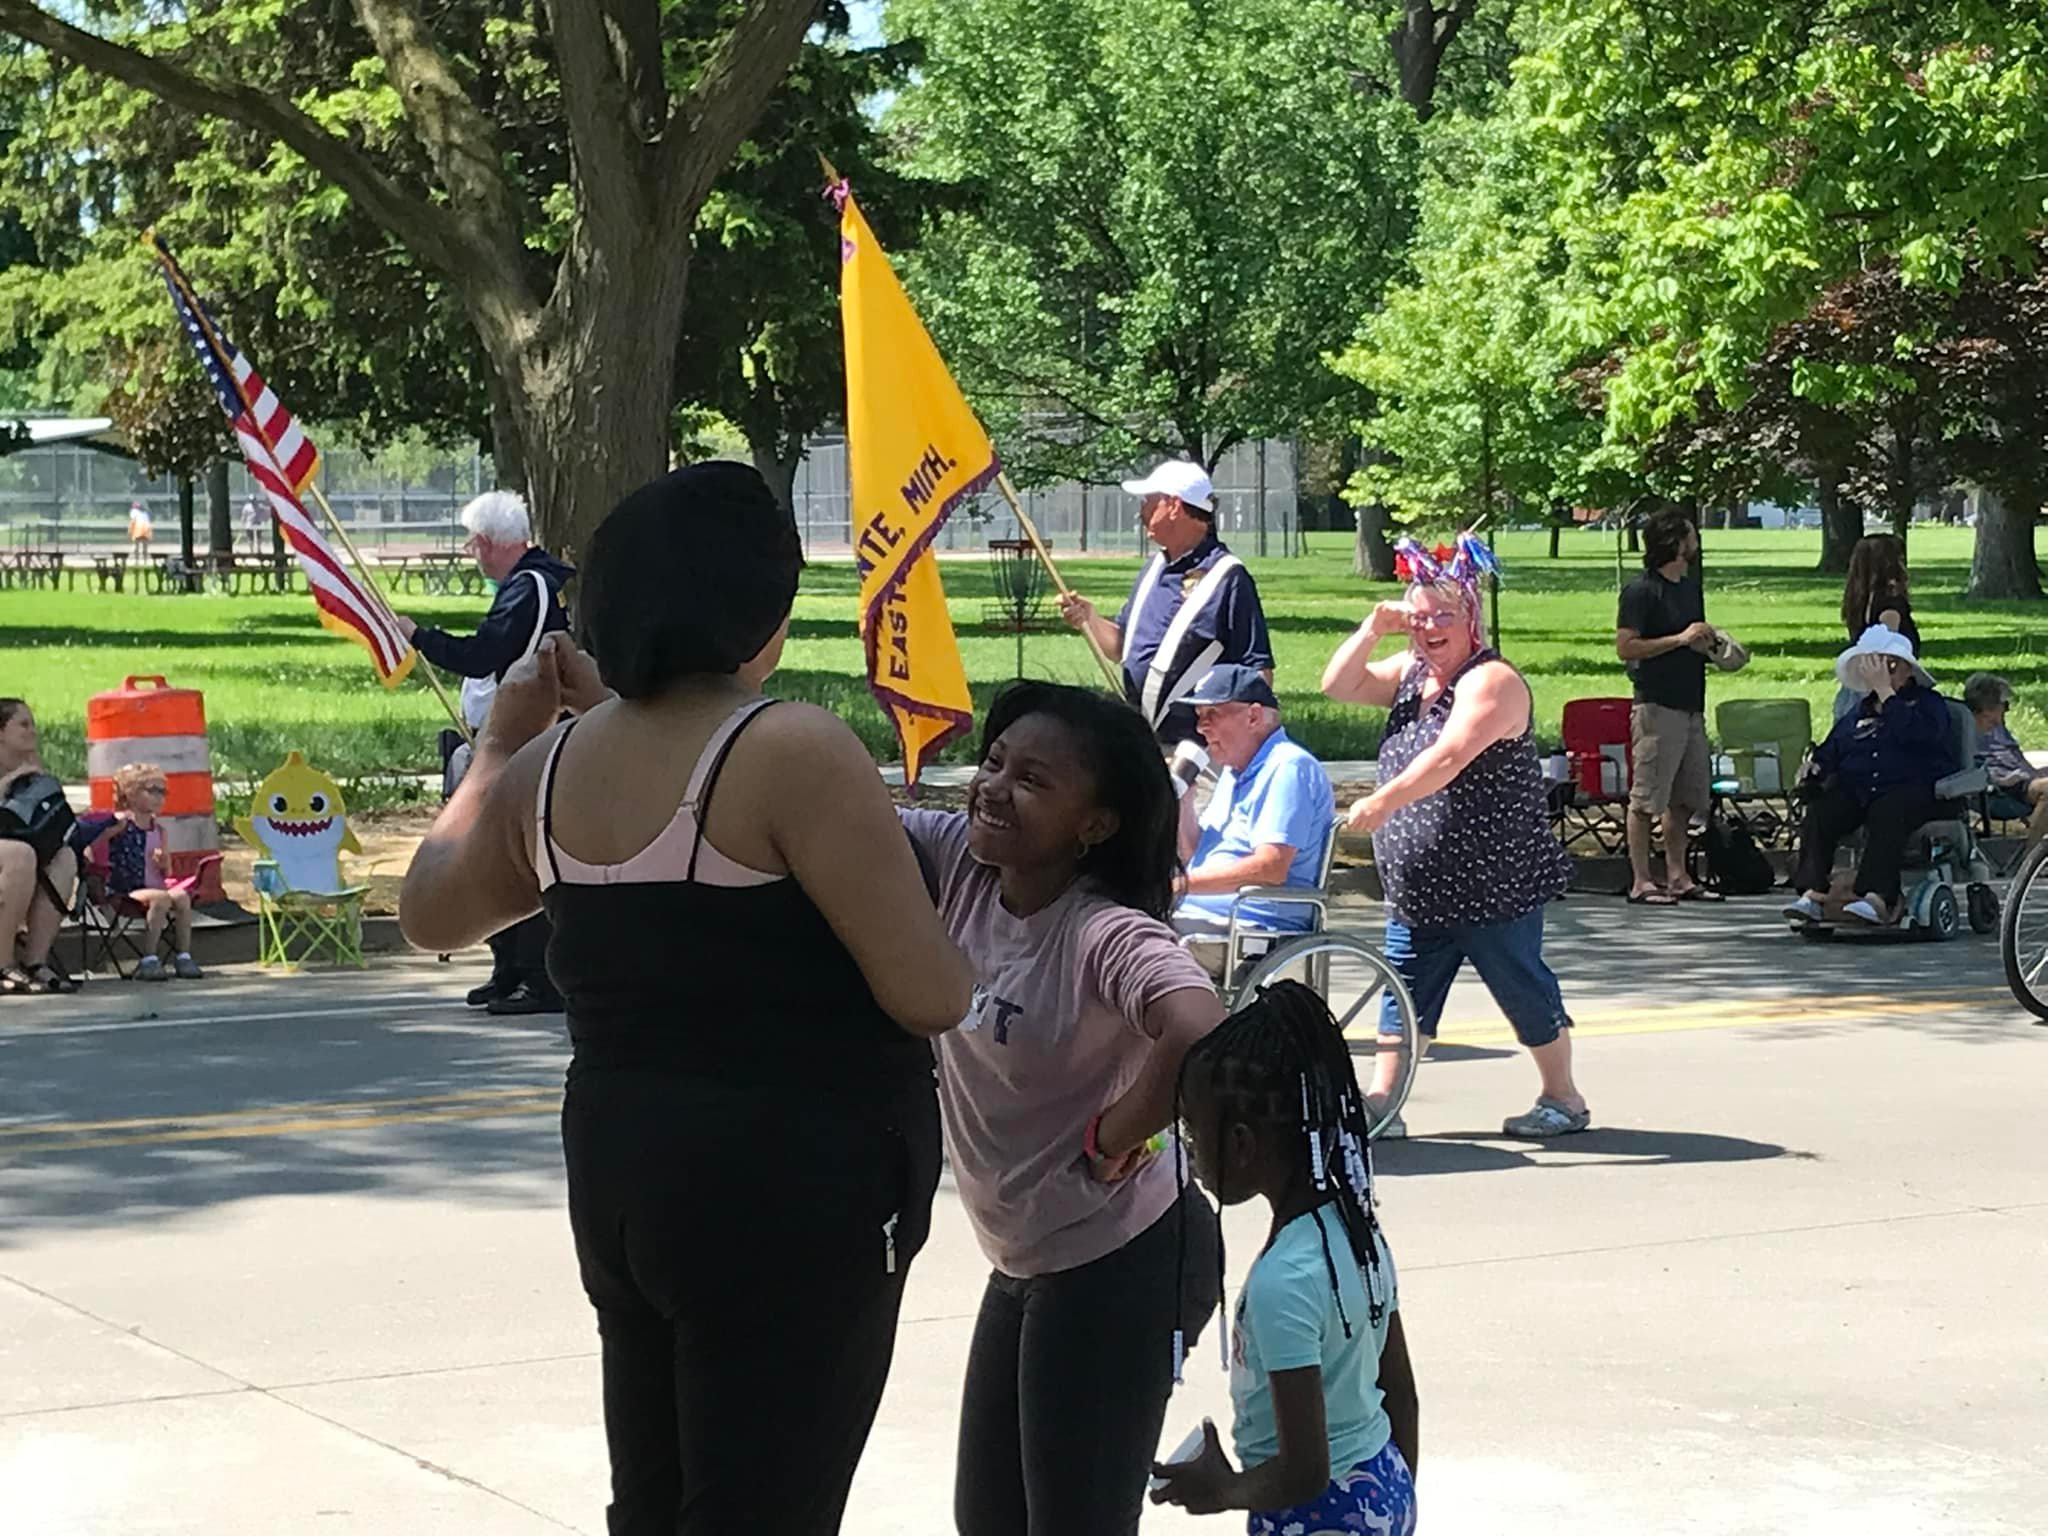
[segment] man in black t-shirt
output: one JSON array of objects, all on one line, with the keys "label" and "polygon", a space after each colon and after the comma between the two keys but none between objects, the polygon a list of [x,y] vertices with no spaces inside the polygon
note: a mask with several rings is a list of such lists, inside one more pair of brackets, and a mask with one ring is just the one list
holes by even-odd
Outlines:
[{"label": "man in black t-shirt", "polygon": [[[1705,673],[1715,634],[1704,618],[1703,594],[1697,574],[1690,570],[1700,550],[1696,527],[1684,513],[1671,508],[1649,517],[1641,534],[1645,572],[1621,590],[1615,645],[1633,680],[1632,769],[1626,833],[1633,875],[1629,901],[1667,906],[1682,900],[1719,900],[1719,895],[1694,882],[1686,871],[1688,825],[1693,813],[1706,814],[1710,799],[1710,758],[1705,723]],[[1651,822],[1660,816],[1663,822],[1666,881],[1661,887],[1651,872]]]}]

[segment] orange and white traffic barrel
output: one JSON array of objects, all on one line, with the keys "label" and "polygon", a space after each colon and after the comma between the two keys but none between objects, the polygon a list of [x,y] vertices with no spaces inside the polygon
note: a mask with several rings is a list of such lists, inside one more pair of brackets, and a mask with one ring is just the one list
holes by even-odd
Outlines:
[{"label": "orange and white traffic barrel", "polygon": [[138,763],[154,764],[166,774],[167,794],[161,818],[171,874],[179,878],[205,870],[192,895],[200,903],[223,900],[218,862],[206,863],[220,848],[209,743],[201,691],[171,687],[162,676],[130,676],[120,688],[90,697],[86,712],[87,762],[92,809],[114,809],[114,774],[123,767]]}]

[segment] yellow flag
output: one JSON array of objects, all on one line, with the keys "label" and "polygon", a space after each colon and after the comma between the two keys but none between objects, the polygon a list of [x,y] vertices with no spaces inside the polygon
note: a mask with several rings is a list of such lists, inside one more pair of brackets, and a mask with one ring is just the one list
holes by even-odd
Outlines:
[{"label": "yellow flag", "polygon": [[954,382],[846,186],[841,181],[832,189],[841,211],[842,309],[847,385],[847,426],[854,547],[860,578],[861,625],[871,688],[894,724],[902,746],[907,784],[915,785],[923,762],[972,725],[971,698],[931,544],[955,506],[993,480],[999,468],[993,445]]}]

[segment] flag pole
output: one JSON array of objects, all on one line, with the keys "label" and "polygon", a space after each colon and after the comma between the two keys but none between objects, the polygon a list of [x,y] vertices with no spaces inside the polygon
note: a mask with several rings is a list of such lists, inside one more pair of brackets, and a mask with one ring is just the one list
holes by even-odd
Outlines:
[{"label": "flag pole", "polygon": [[[217,356],[225,357],[225,349],[203,305],[184,280],[182,272],[167,257],[151,228],[142,236],[142,243],[157,257],[166,275],[179,288]],[[394,623],[397,615],[315,481],[308,480],[305,489],[311,492],[354,564],[364,585]],[[472,731],[432,670],[431,662],[422,675],[451,718],[465,743],[474,744]],[[251,421],[255,426],[255,407],[241,381],[227,369],[227,376]],[[286,478],[258,425],[258,438],[264,445],[281,480]]]},{"label": "flag pole", "polygon": [[[332,530],[361,574],[365,584],[395,623],[397,616],[331,505],[316,481],[309,480],[305,488],[319,506]],[[473,732],[434,671],[432,663],[422,656],[420,671],[431,689],[447,711],[465,743],[474,746]]]},{"label": "flag pole", "polygon": [[[1061,575],[1037,528],[1025,510],[1006,473],[998,471],[996,484],[1062,598],[1069,598],[1075,595]],[[1111,660],[1092,631],[1084,627],[1080,631],[1086,640],[1110,688],[1121,696],[1127,691],[1122,668]]]}]

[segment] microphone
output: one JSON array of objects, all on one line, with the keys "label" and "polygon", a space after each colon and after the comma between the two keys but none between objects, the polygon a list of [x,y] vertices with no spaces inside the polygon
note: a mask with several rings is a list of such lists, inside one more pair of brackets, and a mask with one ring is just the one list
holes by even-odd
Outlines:
[{"label": "microphone", "polygon": [[1193,740],[1184,740],[1176,747],[1169,764],[1169,770],[1174,782],[1176,798],[1184,798],[1210,763],[1209,755],[1201,744]]}]

